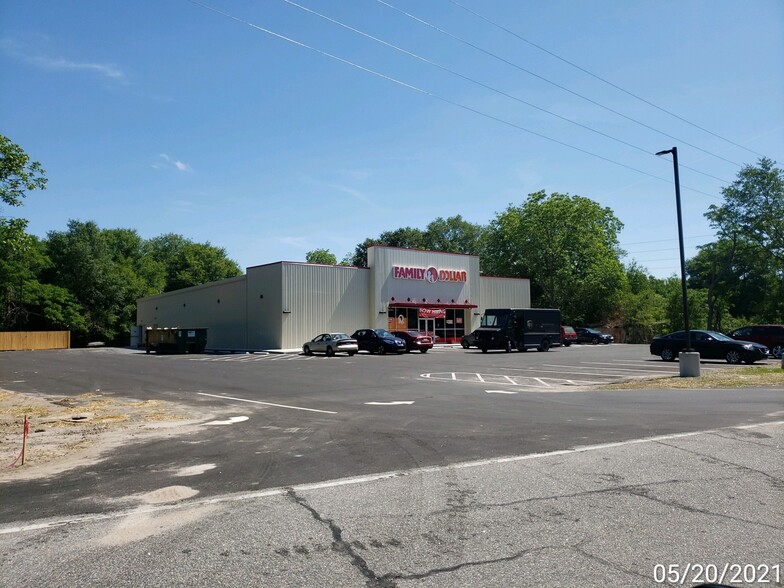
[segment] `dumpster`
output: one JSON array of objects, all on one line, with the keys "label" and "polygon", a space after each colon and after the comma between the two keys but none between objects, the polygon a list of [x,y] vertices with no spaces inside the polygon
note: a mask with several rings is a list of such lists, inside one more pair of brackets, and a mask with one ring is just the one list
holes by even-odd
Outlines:
[{"label": "dumpster", "polygon": [[178,327],[166,328],[148,327],[146,330],[146,352],[177,354],[184,354],[203,353],[207,342],[207,328],[182,328]]}]

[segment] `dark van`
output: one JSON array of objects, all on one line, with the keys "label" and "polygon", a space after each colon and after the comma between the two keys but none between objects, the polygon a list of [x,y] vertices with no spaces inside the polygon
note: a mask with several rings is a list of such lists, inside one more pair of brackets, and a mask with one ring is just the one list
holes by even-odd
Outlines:
[{"label": "dark van", "polygon": [[515,350],[524,351],[530,348],[535,348],[540,351],[548,351],[551,345],[561,345],[561,314],[559,309],[513,309],[487,309],[482,317],[480,328],[475,332],[477,346],[485,353],[490,349],[502,349],[508,352]]}]

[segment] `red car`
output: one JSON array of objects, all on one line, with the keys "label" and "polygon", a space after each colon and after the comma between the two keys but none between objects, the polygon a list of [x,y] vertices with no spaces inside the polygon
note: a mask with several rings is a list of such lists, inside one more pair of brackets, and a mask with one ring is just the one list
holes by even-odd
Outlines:
[{"label": "red car", "polygon": [[562,325],[560,328],[561,332],[561,336],[562,344],[567,347],[573,343],[577,342],[577,334],[575,330],[572,326],[566,326]]},{"label": "red car", "polygon": [[414,350],[418,350],[422,353],[426,353],[428,350],[433,348],[433,338],[418,331],[414,330],[407,330],[403,331],[393,331],[392,335],[404,340],[406,343],[406,351],[409,352]]}]

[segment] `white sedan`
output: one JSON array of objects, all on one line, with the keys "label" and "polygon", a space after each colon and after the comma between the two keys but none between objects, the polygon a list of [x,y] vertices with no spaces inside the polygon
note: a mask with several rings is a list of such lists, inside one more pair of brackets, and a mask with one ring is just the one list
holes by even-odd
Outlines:
[{"label": "white sedan", "polygon": [[344,333],[325,333],[319,335],[303,345],[303,352],[307,355],[311,355],[315,352],[324,352],[326,356],[330,357],[339,352],[344,352],[351,356],[358,352],[358,345],[357,340],[353,339]]}]

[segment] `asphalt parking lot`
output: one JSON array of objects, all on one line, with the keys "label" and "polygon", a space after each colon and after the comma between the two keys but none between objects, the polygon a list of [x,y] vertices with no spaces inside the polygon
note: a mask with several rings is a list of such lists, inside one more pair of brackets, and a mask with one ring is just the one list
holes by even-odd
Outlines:
[{"label": "asphalt parking lot", "polygon": [[[218,464],[200,478],[202,495],[289,485],[404,468],[447,464],[465,460],[559,450],[576,446],[775,420],[781,417],[781,395],[769,390],[724,391],[718,390],[596,391],[590,386],[636,377],[677,373],[678,367],[648,355],[647,346],[615,345],[556,348],[548,352],[488,353],[458,348],[438,348],[424,354],[338,356],[331,358],[295,354],[153,355],[121,349],[104,349],[0,354],[0,387],[14,391],[52,395],[73,395],[91,392],[145,400],[164,400],[190,406],[229,423],[221,427],[204,427],[180,440],[134,444],[113,453],[108,461],[58,476],[58,497],[80,496],[79,502],[60,501],[71,514],[101,508],[99,499],[89,500],[91,494],[110,496],[134,487],[138,492],[158,487],[162,462],[170,468]],[[14,484],[7,492],[25,496],[28,512],[41,516],[54,508],[48,488],[42,481]],[[5,506],[13,501],[2,501],[0,521],[24,515]],[[728,367],[724,362],[704,362],[703,370]]]},{"label": "asphalt parking lot", "polygon": [[[648,355],[647,346],[614,345],[554,349],[546,353],[488,353],[451,347],[400,356],[308,357],[297,353],[157,356],[119,348],[0,354],[0,388],[57,398],[88,393],[141,400],[166,400],[204,415],[201,424],[163,438],[134,440],[111,450],[102,459],[55,475],[11,482],[0,478],[0,553],[9,560],[0,582],[23,577],[22,585],[51,586],[217,585],[284,586],[323,585],[324,577],[345,586],[464,585],[651,585],[656,566],[679,561],[773,564],[782,529],[769,521],[780,491],[782,465],[778,448],[784,414],[781,390],[597,390],[594,385],[678,372],[678,366]],[[703,371],[728,367],[724,362],[703,362]]]}]

